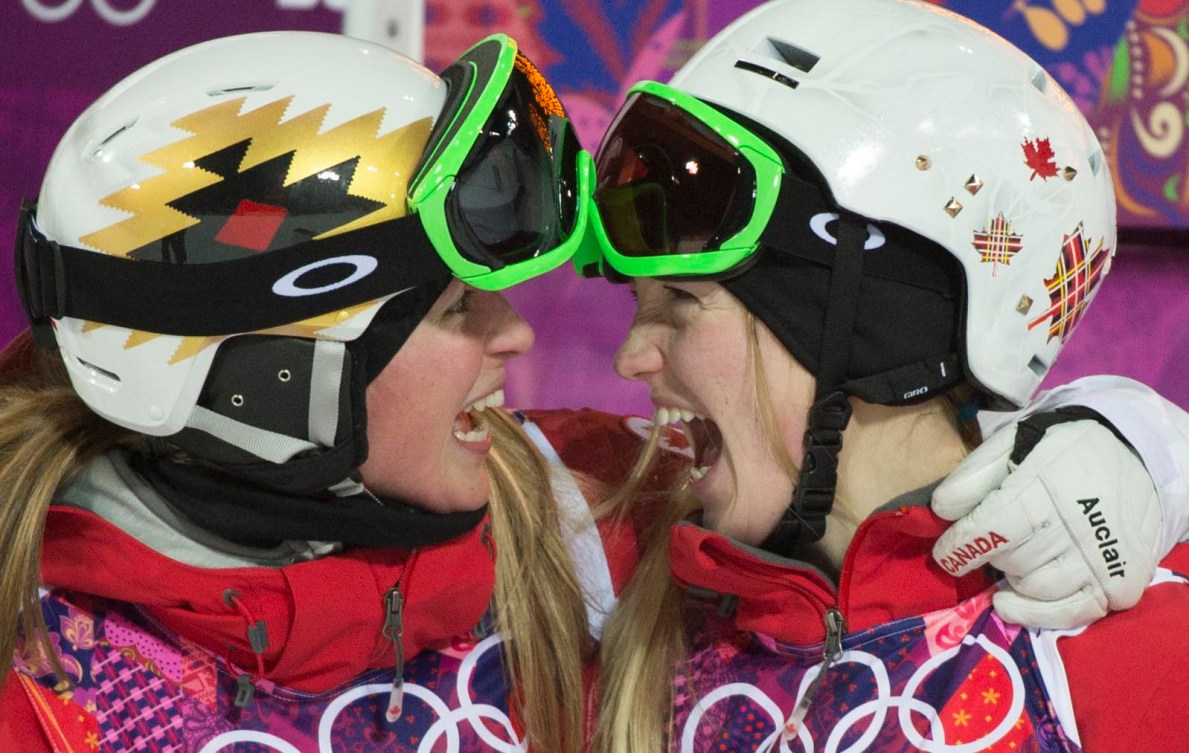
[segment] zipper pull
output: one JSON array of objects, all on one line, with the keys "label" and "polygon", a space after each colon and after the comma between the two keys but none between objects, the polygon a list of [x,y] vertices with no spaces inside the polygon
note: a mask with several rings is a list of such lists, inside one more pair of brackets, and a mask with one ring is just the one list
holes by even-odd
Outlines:
[{"label": "zipper pull", "polygon": [[403,605],[403,597],[398,586],[393,586],[385,595],[385,619],[382,634],[393,642],[395,655],[395,675],[385,716],[389,723],[395,723],[400,717],[403,705],[403,682],[404,654],[402,641],[403,631],[402,617]]},{"label": "zipper pull", "polygon": [[234,705],[238,708],[242,709],[247,707],[251,702],[254,696],[255,687],[252,683],[251,678],[247,673],[238,675],[237,681],[237,688],[234,700]]},{"label": "zipper pull", "polygon": [[829,607],[825,613],[824,620],[826,635],[823,651],[823,660],[818,673],[811,682],[806,691],[789,716],[784,725],[783,736],[786,743],[794,739],[806,716],[813,699],[825,675],[843,653],[842,638],[845,628],[845,623],[841,612],[835,607]]}]

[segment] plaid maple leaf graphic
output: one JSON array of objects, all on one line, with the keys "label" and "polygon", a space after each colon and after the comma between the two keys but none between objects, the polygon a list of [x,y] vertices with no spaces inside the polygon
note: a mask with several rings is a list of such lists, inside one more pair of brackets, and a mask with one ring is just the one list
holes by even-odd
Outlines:
[{"label": "plaid maple leaf graphic", "polygon": [[996,276],[998,264],[1010,265],[1012,257],[1022,249],[1022,235],[1012,232],[1011,223],[1001,212],[991,222],[989,227],[974,233],[972,245],[980,254],[980,262],[993,264],[992,275]]},{"label": "plaid maple leaf graphic", "polygon": [[1084,227],[1080,222],[1073,234],[1064,236],[1062,252],[1053,277],[1044,281],[1051,300],[1051,306],[1027,325],[1029,330],[1047,322],[1049,326],[1049,340],[1057,338],[1064,342],[1081,318],[1101,281],[1109,269],[1110,251],[1100,239],[1095,247],[1091,250],[1084,233]]},{"label": "plaid maple leaf graphic", "polygon": [[1032,180],[1039,175],[1044,180],[1057,175],[1058,167],[1053,159],[1055,155],[1048,137],[1032,141],[1026,140],[1022,146],[1024,153],[1026,165],[1033,170],[1029,180]]}]

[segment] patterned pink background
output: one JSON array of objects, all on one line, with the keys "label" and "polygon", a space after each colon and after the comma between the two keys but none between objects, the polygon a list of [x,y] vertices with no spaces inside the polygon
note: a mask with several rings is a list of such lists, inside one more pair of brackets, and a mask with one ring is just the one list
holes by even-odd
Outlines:
[{"label": "patterned pink background", "polygon": [[[939,2],[1001,32],[1036,58],[1070,91],[1092,122],[1112,159],[1122,223],[1129,233],[1108,281],[1049,378],[1050,383],[1089,373],[1119,373],[1143,380],[1186,408],[1189,403],[1189,252],[1189,182],[1185,181],[1189,152],[1185,115],[1189,101],[1189,4],[1183,0],[944,0]],[[35,194],[53,146],[73,118],[102,91],[129,72],[172,49],[217,36],[261,29],[339,29],[341,0],[202,0],[20,0],[0,8],[0,245],[12,236],[19,199]],[[666,79],[706,38],[757,0],[428,0],[427,64],[438,69],[473,41],[495,29],[511,33],[557,85],[585,142],[593,149],[629,84],[641,78]],[[509,399],[519,406],[592,406],[621,411],[649,411],[645,390],[618,380],[609,367],[613,353],[631,318],[627,290],[601,282],[580,281],[564,268],[511,291],[509,296],[537,330],[537,348],[510,368]],[[6,342],[23,327],[6,251],[0,269],[0,343]],[[37,20],[37,10],[62,20]]]}]

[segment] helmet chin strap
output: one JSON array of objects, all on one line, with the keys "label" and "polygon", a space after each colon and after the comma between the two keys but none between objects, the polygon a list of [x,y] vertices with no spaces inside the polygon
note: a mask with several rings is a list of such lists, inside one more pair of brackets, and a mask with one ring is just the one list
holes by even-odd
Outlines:
[{"label": "helmet chin strap", "polygon": [[838,221],[837,244],[831,268],[829,296],[824,317],[821,350],[816,377],[815,402],[811,409],[804,441],[805,451],[800,474],[791,502],[773,531],[761,545],[763,549],[786,556],[802,545],[819,540],[824,536],[827,518],[833,506],[837,481],[838,457],[842,444],[842,435],[851,417],[851,407],[846,395],[840,388],[844,381],[850,355],[863,266],[863,251],[867,238],[867,222],[852,214],[841,213]]},{"label": "helmet chin strap", "polygon": [[409,289],[382,304],[363,335],[350,343],[275,335],[249,335],[234,337],[221,343],[194,410],[184,430],[166,441],[226,472],[277,493],[307,496],[353,496],[365,492],[356,472],[367,456],[366,388],[388,364],[448,284],[449,276]]},{"label": "helmet chin strap", "polygon": [[[447,278],[395,297],[382,306],[361,338],[345,343],[280,336],[248,336],[233,338],[222,344],[190,424],[178,435],[147,440],[144,452],[132,458],[135,469],[183,515],[198,526],[229,540],[251,545],[289,540],[338,542],[346,546],[429,546],[462,535],[479,524],[487,507],[459,513],[431,513],[394,498],[377,498],[359,482],[358,468],[367,457],[366,387],[388,364],[449,282]],[[179,448],[201,463],[178,458],[173,448]]]},{"label": "helmet chin strap", "polygon": [[243,336],[222,343],[198,402],[181,433],[165,438],[155,452],[168,453],[170,444],[224,472],[272,492],[301,496],[348,495],[362,491],[347,481],[367,456],[364,365],[359,344],[275,336]]}]

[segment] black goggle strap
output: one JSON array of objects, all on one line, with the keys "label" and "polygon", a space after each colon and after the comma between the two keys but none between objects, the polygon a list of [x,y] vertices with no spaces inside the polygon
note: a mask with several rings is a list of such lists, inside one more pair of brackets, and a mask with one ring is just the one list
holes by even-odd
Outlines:
[{"label": "black goggle strap", "polygon": [[166,335],[209,336],[240,334],[285,325],[371,301],[450,276],[450,271],[437,253],[417,216],[398,218],[320,240],[311,240],[281,249],[223,262],[187,265],[138,261],[51,242],[34,226],[34,204],[27,202],[22,211],[15,253],[15,276],[23,307],[40,343],[52,338],[49,319],[68,317]]},{"label": "black goggle strap", "polygon": [[37,345],[48,348],[56,348],[56,340],[53,333],[49,315],[43,312],[65,309],[65,290],[52,285],[45,285],[44,281],[56,279],[62,276],[61,254],[30,254],[31,239],[39,235],[33,226],[33,219],[36,208],[36,200],[24,200],[20,206],[14,249],[14,280],[17,290],[20,304],[30,324],[32,336]]},{"label": "black goggle strap", "polygon": [[777,526],[761,546],[776,553],[787,554],[801,544],[817,541],[824,535],[827,517],[834,501],[837,479],[838,457],[842,444],[842,434],[851,417],[851,407],[841,387],[849,359],[863,265],[863,249],[867,239],[866,220],[842,211],[838,222],[837,243],[832,265],[829,296],[824,318],[821,352],[818,362],[815,403],[811,409],[805,439],[805,452],[797,485],[790,505]]}]

